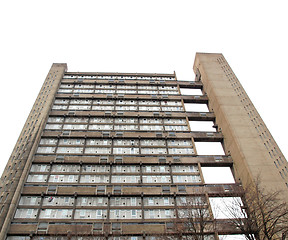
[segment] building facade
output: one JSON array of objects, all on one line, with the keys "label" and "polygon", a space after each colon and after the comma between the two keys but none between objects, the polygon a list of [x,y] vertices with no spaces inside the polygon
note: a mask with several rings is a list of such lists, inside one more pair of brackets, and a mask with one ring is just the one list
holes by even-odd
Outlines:
[{"label": "building facade", "polygon": [[[165,236],[176,236],[182,228],[181,234],[185,239],[184,223],[193,211],[204,209],[206,222],[212,226],[215,222],[210,203],[210,198],[238,196],[242,189],[241,184],[248,185],[260,174],[264,183],[270,188],[278,188],[287,192],[287,162],[244,90],[224,58],[221,54],[199,54],[195,58],[194,70],[196,75],[195,81],[187,81],[177,80],[176,74],[159,74],[68,72],[66,64],[53,64],[25,124],[1,178],[0,215],[1,239],[121,239],[161,239]],[[214,167],[217,173],[217,167],[227,167],[232,170],[234,178],[232,183],[207,184],[201,170],[205,167]],[[237,234],[239,230],[227,226],[224,221],[218,220],[217,227],[210,227],[205,233],[205,239],[218,239],[220,235]],[[225,152],[220,155],[198,154],[196,145],[200,142],[222,143]],[[211,130],[197,129],[199,123],[212,122]]]}]

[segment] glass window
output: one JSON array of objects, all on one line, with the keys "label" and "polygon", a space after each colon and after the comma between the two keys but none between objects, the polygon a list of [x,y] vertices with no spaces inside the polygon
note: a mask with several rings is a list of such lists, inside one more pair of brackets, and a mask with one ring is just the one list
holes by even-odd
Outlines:
[{"label": "glass window", "polygon": [[127,148],[121,147],[123,148],[113,148],[113,154],[139,154],[139,148]]},{"label": "glass window", "polygon": [[82,175],[80,179],[80,183],[108,183],[109,181],[109,176],[107,175]]},{"label": "glass window", "polygon": [[57,139],[49,138],[43,138],[40,140],[40,144],[43,145],[56,145],[58,141]]},{"label": "glass window", "polygon": [[110,154],[111,152],[111,148],[106,148],[102,147],[101,149],[101,147],[97,148],[87,147],[89,148],[85,148],[85,153],[88,154]]},{"label": "glass window", "polygon": [[136,118],[115,118],[115,123],[138,123],[138,119]]},{"label": "glass window", "polygon": [[37,152],[38,153],[55,153],[55,147],[38,147]]},{"label": "glass window", "polygon": [[88,123],[88,120],[90,119],[86,118],[76,117],[75,118],[71,117],[67,117],[66,119],[65,117],[65,122],[68,123]]},{"label": "glass window", "polygon": [[86,141],[86,145],[109,145],[109,147],[112,143],[112,140],[108,139],[87,139]]},{"label": "glass window", "polygon": [[53,163],[51,172],[79,172],[80,170],[80,165],[78,165],[72,164],[74,165],[66,164],[54,164]]},{"label": "glass window", "polygon": [[22,196],[20,199],[19,204],[19,206],[24,205],[28,205],[26,206],[31,205],[36,206],[40,205],[41,197],[26,196]]},{"label": "glass window", "polygon": [[140,176],[128,175],[113,175],[112,178],[112,183],[138,183],[140,180]]},{"label": "glass window", "polygon": [[66,105],[53,105],[52,110],[67,110],[68,106]]},{"label": "glass window", "polygon": [[64,118],[62,117],[49,117],[47,122],[63,122],[64,120]]},{"label": "glass window", "polygon": [[108,198],[104,197],[78,197],[77,200],[77,206],[107,206],[108,202]]},{"label": "glass window", "polygon": [[32,164],[30,171],[31,172],[49,172],[50,168],[50,165],[46,164]]},{"label": "glass window", "polygon": [[43,206],[73,206],[74,202],[74,197],[67,197],[61,196],[63,197],[50,196],[46,196],[48,197],[44,197],[43,204]]},{"label": "glass window", "polygon": [[[84,145],[85,140],[83,139],[60,139],[59,141],[59,145]],[[75,124],[74,126],[76,126]]]},{"label": "glass window", "polygon": [[66,219],[71,219],[72,215],[72,209],[42,209],[40,213],[40,214],[39,218],[42,219],[49,218]]},{"label": "glass window", "polygon": [[175,176],[174,174],[173,178],[173,182],[176,183],[194,183],[201,182],[201,179],[199,175],[181,175]]},{"label": "glass window", "polygon": [[75,219],[105,219],[107,216],[107,210],[97,209],[76,209],[75,212]]},{"label": "glass window", "polygon": [[194,154],[194,150],[191,148],[168,148],[169,154]]},{"label": "glass window", "polygon": [[38,209],[24,209],[18,208],[16,211],[14,218],[35,218],[37,217]]},{"label": "glass window", "polygon": [[76,183],[78,182],[78,175],[50,175],[49,182],[55,182]]},{"label": "glass window", "polygon": [[40,175],[30,174],[29,176],[28,174],[27,182],[46,182],[48,177],[48,175]]},{"label": "glass window", "polygon": [[65,153],[73,153],[71,154],[79,153],[83,153],[83,148],[81,147],[58,147],[57,149],[57,153],[62,153],[60,154]]},{"label": "glass window", "polygon": [[165,140],[149,140],[145,139],[147,140],[141,140],[140,142],[142,147],[143,146],[166,146],[166,144]]}]

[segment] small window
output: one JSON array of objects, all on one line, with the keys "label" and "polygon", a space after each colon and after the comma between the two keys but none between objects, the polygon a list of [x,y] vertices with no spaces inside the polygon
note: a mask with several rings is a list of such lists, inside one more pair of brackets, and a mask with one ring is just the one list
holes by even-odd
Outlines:
[{"label": "small window", "polygon": [[97,194],[105,194],[106,186],[99,185],[97,188]]},{"label": "small window", "polygon": [[42,222],[40,224],[39,222],[38,229],[37,228],[38,232],[41,231],[47,231],[48,227],[48,223]]},{"label": "small window", "polygon": [[118,185],[114,186],[114,194],[121,194],[121,188],[123,187],[119,186],[116,186]]},{"label": "small window", "polygon": [[186,186],[180,185],[178,187],[178,191],[181,192],[186,192]]},{"label": "small window", "polygon": [[122,163],[123,159],[122,157],[118,156],[116,157],[115,158],[115,163]]},{"label": "small window", "polygon": [[120,231],[121,229],[121,224],[119,223],[112,223],[112,230],[116,231]]},{"label": "small window", "polygon": [[107,163],[108,161],[108,157],[101,157],[100,159],[100,163]]},{"label": "small window", "polygon": [[166,226],[167,230],[172,230],[174,227],[174,223],[173,222],[170,222],[166,223]]},{"label": "small window", "polygon": [[166,163],[166,158],[159,158],[159,163],[164,164]]},{"label": "small window", "polygon": [[162,192],[170,192],[170,186],[162,186]]}]

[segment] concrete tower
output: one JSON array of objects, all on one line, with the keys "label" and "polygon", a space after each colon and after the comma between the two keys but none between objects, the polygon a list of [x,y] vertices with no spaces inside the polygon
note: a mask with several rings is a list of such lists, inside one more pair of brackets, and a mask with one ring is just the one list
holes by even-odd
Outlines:
[{"label": "concrete tower", "polygon": [[[191,201],[196,204],[193,209],[206,209],[208,223],[215,223],[209,200],[214,197],[238,196],[244,186],[252,183],[258,175],[267,188],[283,190],[285,197],[287,193],[287,162],[247,95],[222,54],[197,53],[194,65],[196,77],[195,82],[177,80],[176,74],[105,73],[93,72],[67,72],[67,64],[53,64],[25,124],[1,178],[0,213],[1,239],[17,240],[30,239],[152,239],[159,239],[177,234],[174,227],[185,221],[191,212]],[[230,169],[235,179],[230,183],[206,183],[202,170],[206,167],[213,167],[217,176],[217,169],[224,167]],[[227,235],[239,233],[237,229],[226,226],[225,221],[219,220],[216,228],[210,228],[205,233],[207,239],[218,239],[220,235]],[[222,154],[197,153],[197,144],[203,142],[223,145]],[[208,127],[203,128],[202,123],[206,123]]]}]

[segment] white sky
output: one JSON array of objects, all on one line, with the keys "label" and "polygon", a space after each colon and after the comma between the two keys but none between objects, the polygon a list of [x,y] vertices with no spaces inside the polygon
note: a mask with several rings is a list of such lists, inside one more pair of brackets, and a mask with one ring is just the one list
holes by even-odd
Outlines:
[{"label": "white sky", "polygon": [[286,139],[288,135],[286,114],[287,63],[288,47],[287,26],[288,18],[286,1],[214,1],[193,1],[146,0],[142,1],[96,1],[51,0],[47,1],[11,1],[0,1],[0,49],[1,93],[0,98],[1,116],[0,120],[1,132],[0,144],[1,152],[0,164],[3,168],[6,163],[44,80],[53,62],[67,62],[69,71],[147,72],[172,73],[175,69],[178,79],[194,80],[192,68],[196,52],[222,52],[239,79],[287,158],[288,152]]}]

